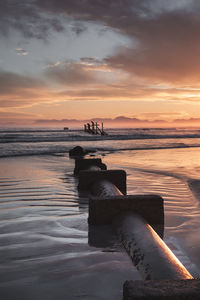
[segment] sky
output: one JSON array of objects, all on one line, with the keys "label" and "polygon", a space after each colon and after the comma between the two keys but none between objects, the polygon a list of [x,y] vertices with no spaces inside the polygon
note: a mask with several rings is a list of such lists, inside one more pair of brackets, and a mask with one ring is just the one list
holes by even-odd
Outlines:
[{"label": "sky", "polygon": [[170,126],[174,125],[187,126],[200,126],[200,1],[195,0],[18,0],[0,0],[0,126],[41,126],[70,124],[74,120],[80,120],[99,119],[121,124]]}]

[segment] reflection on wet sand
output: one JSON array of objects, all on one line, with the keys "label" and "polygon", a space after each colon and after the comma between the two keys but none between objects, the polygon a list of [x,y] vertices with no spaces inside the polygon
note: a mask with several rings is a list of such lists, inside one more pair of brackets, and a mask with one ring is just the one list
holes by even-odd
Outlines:
[{"label": "reflection on wet sand", "polygon": [[11,159],[1,162],[4,171],[1,178],[1,193],[0,250],[1,263],[0,288],[3,299],[14,299],[16,295],[20,299],[56,299],[76,299],[80,297],[84,299],[106,299],[108,295],[110,299],[121,299],[123,282],[127,278],[140,278],[136,271],[130,263],[129,259],[122,250],[116,249],[112,253],[109,247],[106,252],[102,246],[98,248],[88,244],[88,232],[87,215],[88,203],[86,198],[79,199],[77,192],[75,179],[72,174],[72,162],[65,157],[35,157],[30,159],[28,158]]}]

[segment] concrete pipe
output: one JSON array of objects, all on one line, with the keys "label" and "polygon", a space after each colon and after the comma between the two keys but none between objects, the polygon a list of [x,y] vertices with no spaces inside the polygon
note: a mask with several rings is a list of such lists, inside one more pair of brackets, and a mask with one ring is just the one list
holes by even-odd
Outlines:
[{"label": "concrete pipe", "polygon": [[75,161],[74,175],[78,175],[80,171],[87,170],[91,167],[99,167],[99,169],[104,170],[108,169],[107,168],[105,164],[103,164],[100,158],[89,158],[85,159],[81,158],[77,158]]},{"label": "concrete pipe", "polygon": [[94,184],[91,188],[91,193],[95,196],[105,197],[110,196],[116,196],[123,195],[123,193],[113,184],[109,181],[108,180],[104,180],[102,179]]},{"label": "concrete pipe", "polygon": [[[112,211],[110,216],[115,229],[119,235],[121,241],[133,262],[142,275],[144,279],[193,279],[191,275],[182,264],[148,223],[138,214],[131,212],[125,211],[120,212],[113,218]],[[102,202],[106,197],[111,196],[113,198],[120,196],[121,202],[123,202],[122,196],[126,199],[116,186],[106,180],[100,180],[93,185],[92,190],[93,195],[98,197],[99,201],[93,210],[89,208],[89,219],[92,219],[91,213],[98,214],[98,212],[102,214]],[[106,207],[108,214],[115,208]],[[112,201],[114,207],[115,203],[116,202]],[[98,209],[98,203],[101,205],[99,205],[100,209]]]},{"label": "concrete pipe", "polygon": [[187,270],[172,252],[164,242],[147,222],[142,218],[138,215],[133,213],[127,213],[120,216],[114,220],[114,226],[117,231],[121,241],[132,260],[144,279],[147,280],[174,279],[191,279],[193,278]]}]

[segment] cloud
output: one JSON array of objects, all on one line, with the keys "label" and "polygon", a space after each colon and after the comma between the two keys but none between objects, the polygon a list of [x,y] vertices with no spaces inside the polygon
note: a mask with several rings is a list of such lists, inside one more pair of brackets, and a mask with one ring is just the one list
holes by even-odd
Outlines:
[{"label": "cloud", "polygon": [[[108,69],[108,66],[95,59],[85,58],[77,63],[63,63],[58,62],[49,66],[45,73],[46,78],[51,79],[51,83],[47,84],[45,79],[31,77],[30,75],[22,75],[6,71],[0,70],[0,107],[5,108],[20,108],[41,104],[51,103],[52,107],[57,103],[61,104],[67,101],[85,100],[88,101],[109,101],[107,100],[118,101],[126,100],[133,101],[142,100],[154,102],[158,100],[174,101],[179,102],[200,102],[200,89],[196,87],[195,89],[190,87],[180,88],[172,88],[168,86],[158,85],[148,85],[141,82],[137,82],[131,78],[124,77],[123,73],[117,73],[115,69]],[[60,83],[55,88],[55,82]]]},{"label": "cloud", "polygon": [[95,81],[95,79],[92,73],[93,72],[87,72],[84,65],[80,63],[70,63],[70,62],[62,65],[58,65],[53,68],[49,68],[45,73],[47,77],[63,85],[82,85],[92,83],[96,82]]},{"label": "cloud", "polygon": [[55,97],[59,98],[77,100],[102,100],[100,101],[113,100],[117,101],[126,100],[134,101],[141,100],[150,101],[154,102],[158,100],[164,100],[178,102],[200,102],[200,89],[195,90],[195,95],[193,89],[188,88],[182,89],[163,87],[158,85],[154,86],[148,85],[144,83],[137,83],[133,80],[130,79],[119,82],[111,84],[99,84],[99,82],[84,86],[82,85],[78,88],[71,86],[60,91],[58,91]]},{"label": "cloud", "polygon": [[60,65],[62,63],[59,61],[55,62],[57,63],[52,63],[51,65],[51,63],[47,65],[47,68],[54,68]]},{"label": "cloud", "polygon": [[48,36],[50,31],[53,30],[59,32],[64,30],[64,27],[60,18],[54,14],[47,12],[42,13],[39,7],[35,5],[35,1],[29,0],[21,0],[20,2],[17,0],[0,0],[0,34],[5,37],[9,36],[13,30],[18,31],[26,38],[35,38],[45,40]]},{"label": "cloud", "polygon": [[160,16],[155,19],[148,20],[140,24],[137,35],[140,43],[138,48],[121,48],[116,54],[104,60],[107,64],[114,68],[120,68],[130,73],[145,79],[151,82],[156,82],[158,83],[167,82],[171,84],[196,83],[199,81],[199,75],[200,59],[199,55],[200,43],[198,37],[200,33],[200,18],[194,15],[190,15],[186,13],[175,13]]},{"label": "cloud", "polygon": [[18,56],[19,55],[24,56],[28,55],[28,51],[25,50],[21,48],[16,48],[15,50]]},{"label": "cloud", "polygon": [[32,125],[34,121],[33,120],[39,117],[36,115],[28,113],[24,113],[9,111],[0,111],[0,125],[2,126],[6,126],[10,125],[11,126],[27,124],[28,126],[28,124]]},{"label": "cloud", "polygon": [[44,38],[43,34],[52,29],[58,32],[65,30],[64,22],[73,21],[70,26],[73,31],[79,34],[87,28],[86,24],[82,21],[96,22],[130,35],[138,36],[142,33],[138,29],[150,20],[158,18],[162,15],[178,12],[188,12],[192,14],[197,11],[200,5],[196,0],[168,0],[112,0],[108,1],[104,0],[83,0],[67,0],[69,1],[61,0],[21,0],[19,4],[18,0],[2,0],[0,4],[0,14],[2,22],[0,29],[4,34],[8,33],[10,28],[13,28],[22,32],[26,36]]},{"label": "cloud", "polygon": [[87,26],[82,22],[74,22],[69,26],[71,27],[71,31],[75,33],[76,35],[80,35],[87,30]]},{"label": "cloud", "polygon": [[6,108],[7,107],[18,107],[31,106],[36,103],[45,102],[49,100],[49,94],[48,88],[44,80],[36,78],[26,75],[22,75],[6,71],[0,70],[0,107]]},{"label": "cloud", "polygon": [[[2,0],[0,4],[0,32],[5,36],[9,34],[12,30],[19,30],[25,37],[43,39],[48,38],[50,31],[60,32],[66,30],[66,24],[72,24],[67,27],[78,35],[87,29],[87,21],[91,26],[94,22],[127,36],[133,41],[132,47],[122,47],[112,55],[105,59],[105,63],[114,69],[120,69],[130,74],[154,83],[167,82],[173,85],[178,84],[187,84],[190,82],[197,83],[199,78],[200,58],[199,54],[200,46],[200,42],[199,38],[200,32],[200,2],[193,0],[112,0],[109,1],[105,0],[75,0],[61,1],[53,0],[23,0],[19,2],[18,0]],[[84,82],[83,73],[86,74],[79,66],[80,73],[78,75],[78,66],[71,66],[71,70],[61,69],[51,75],[59,80],[65,82],[64,78],[66,73],[67,83],[69,79],[68,74],[75,75],[79,83]],[[88,80],[93,80],[89,76]]]},{"label": "cloud", "polygon": [[97,58],[91,57],[82,57],[81,60],[81,62],[86,63],[89,65],[91,64],[92,65],[101,65],[102,63],[102,61]]},{"label": "cloud", "polygon": [[3,94],[7,94],[13,91],[16,92],[19,90],[24,89],[40,88],[44,86],[46,84],[40,79],[36,79],[36,78],[11,72],[0,70],[0,93]]},{"label": "cloud", "polygon": [[[115,70],[111,70],[107,65],[95,59],[89,58],[84,58],[79,62],[68,62],[52,64],[51,63],[45,72],[45,76],[46,76],[53,81],[55,81],[60,84],[66,86],[66,85],[71,86],[79,85],[80,86],[97,84],[101,85],[107,82],[112,82],[117,79]],[[113,74],[111,75],[111,71]]]},{"label": "cloud", "polygon": [[32,118],[36,116],[33,114],[24,113],[16,112],[8,111],[4,112],[0,111],[0,118],[9,118],[7,117],[12,118]]},{"label": "cloud", "polygon": [[199,11],[200,5],[199,1],[149,0],[113,0],[109,1],[101,0],[98,1],[88,0],[83,1],[79,0],[75,1],[71,0],[65,1],[45,0],[41,1],[37,0],[37,5],[44,11],[48,11],[65,14],[77,20],[91,21],[96,22],[115,30],[129,37],[133,41],[137,40],[137,48],[133,42],[133,47],[126,48],[121,47],[118,52],[106,59],[105,62],[113,68],[120,69],[129,73],[140,77],[152,82],[167,82],[171,84],[178,84],[187,83],[191,81],[197,82],[199,77],[200,59],[199,53],[200,47],[199,34],[200,36],[200,15]]}]

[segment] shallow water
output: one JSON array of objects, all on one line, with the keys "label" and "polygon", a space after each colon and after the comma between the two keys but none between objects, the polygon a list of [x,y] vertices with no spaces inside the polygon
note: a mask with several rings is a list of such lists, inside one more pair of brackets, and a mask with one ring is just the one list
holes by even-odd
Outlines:
[{"label": "shallow water", "polygon": [[[88,228],[87,220],[88,214],[88,199],[79,197],[77,190],[77,181],[73,175],[74,159],[69,159],[68,154],[58,154],[60,155],[6,157],[0,159],[0,289],[3,299],[62,299],[122,299],[122,289],[124,281],[130,279],[141,279],[140,275],[118,241],[116,236],[112,234],[112,242],[108,243],[105,236],[103,241],[100,232],[94,232],[94,228]],[[114,152],[106,151],[97,153],[107,165],[108,169],[120,168],[127,172],[127,184],[128,194],[155,193],[160,195],[164,198],[165,212],[165,241],[194,277],[199,277],[200,271],[200,260],[199,256],[200,246],[200,211],[199,204],[200,198],[199,179],[200,161],[199,154],[200,148],[144,150],[128,150],[128,141],[125,151]],[[103,228],[104,233],[108,233],[109,228]]]},{"label": "shallow water", "polygon": [[[140,278],[123,249],[116,243],[114,247],[99,248],[88,245],[88,232],[87,215],[88,207],[86,199],[78,197],[76,180],[73,175],[74,161],[65,156],[36,156],[38,157],[9,158],[1,160],[1,176],[0,183],[1,187],[0,198],[1,214],[0,225],[0,261],[1,265],[0,282],[0,289],[6,299],[13,299],[17,293],[19,299],[34,299],[38,298],[53,299],[57,298],[62,299],[108,299],[122,299],[122,284],[126,279],[135,278]],[[90,242],[94,240],[90,233]]]},{"label": "shallow water", "polygon": [[112,157],[112,164],[117,168],[121,165],[127,172],[127,182],[128,194],[153,193],[161,195],[164,199],[165,217],[165,235],[164,240],[188,269],[194,277],[199,277],[200,272],[200,262],[199,258],[200,244],[200,177],[199,168],[200,164],[199,153],[199,149],[191,149],[170,149],[142,151],[134,151],[126,152],[126,155],[116,154]]}]

